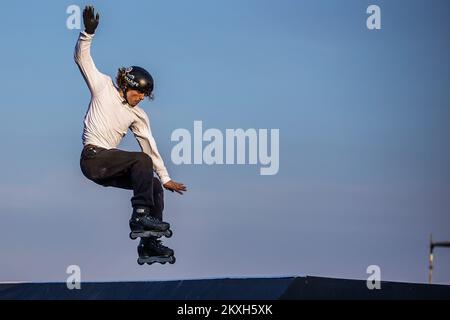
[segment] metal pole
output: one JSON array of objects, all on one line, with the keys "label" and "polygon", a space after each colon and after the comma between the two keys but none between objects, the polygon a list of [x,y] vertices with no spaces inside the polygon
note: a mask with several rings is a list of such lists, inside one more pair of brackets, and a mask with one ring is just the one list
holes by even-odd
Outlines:
[{"label": "metal pole", "polygon": [[429,255],[429,284],[433,283],[432,282],[433,263],[433,245],[432,234],[430,234],[430,238]]},{"label": "metal pole", "polygon": [[429,257],[429,284],[433,283],[432,282],[432,276],[434,265],[433,267],[434,254],[433,256],[434,248],[437,247],[446,247],[450,248],[450,241],[440,242],[434,242],[433,244],[432,234],[430,234],[430,238]]}]

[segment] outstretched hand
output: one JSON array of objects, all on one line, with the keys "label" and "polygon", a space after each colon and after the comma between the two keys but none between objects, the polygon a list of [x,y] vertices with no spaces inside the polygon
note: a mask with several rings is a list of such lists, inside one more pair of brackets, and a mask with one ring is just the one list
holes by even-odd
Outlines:
[{"label": "outstretched hand", "polygon": [[83,11],[83,19],[85,28],[85,32],[89,34],[94,34],[97,27],[99,23],[99,14],[98,12],[95,16],[94,7],[92,6],[86,6],[84,10]]},{"label": "outstretched hand", "polygon": [[185,193],[187,190],[183,183],[179,183],[171,180],[162,185],[167,189],[173,192],[176,192],[180,194],[183,194],[183,190]]}]

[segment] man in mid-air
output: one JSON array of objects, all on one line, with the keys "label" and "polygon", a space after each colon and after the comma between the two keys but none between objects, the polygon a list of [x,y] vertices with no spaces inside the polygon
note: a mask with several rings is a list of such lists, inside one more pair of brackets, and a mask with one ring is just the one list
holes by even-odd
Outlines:
[{"label": "man in mid-air", "polygon": [[[95,15],[93,6],[87,6],[83,12],[85,30],[81,32],[76,45],[74,58],[91,92],[90,104],[84,119],[83,140],[83,148],[80,159],[80,167],[85,177],[100,185],[133,190],[131,201],[133,209],[129,223],[131,231],[129,236],[133,239],[141,237],[138,249],[138,264],[175,262],[174,251],[163,245],[159,238],[163,236],[170,237],[172,233],[169,223],[163,221],[162,214],[164,208],[162,187],[182,195],[186,188],[183,184],[171,180],[152,135],[148,115],[138,104],[146,97],[153,99],[154,82],[150,73],[140,67],[119,68],[115,84],[110,77],[98,71],[90,54],[90,48],[99,20],[99,13]],[[143,152],[130,152],[117,149],[118,144],[130,128]],[[153,176],[154,169],[160,180]]]}]

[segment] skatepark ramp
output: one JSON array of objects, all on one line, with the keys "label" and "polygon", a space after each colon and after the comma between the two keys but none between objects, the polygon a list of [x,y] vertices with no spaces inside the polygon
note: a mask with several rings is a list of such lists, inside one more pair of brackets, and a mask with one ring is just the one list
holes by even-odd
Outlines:
[{"label": "skatepark ramp", "polygon": [[132,282],[83,282],[80,289],[69,290],[65,283],[0,283],[0,299],[6,300],[63,299],[78,299],[83,300],[106,299],[133,299],[140,300],[145,299],[168,300],[238,300],[321,299],[450,299],[450,285],[437,285],[391,282],[381,282],[381,288],[369,290],[365,281],[314,277],[305,277],[263,278],[234,278],[166,281]]}]

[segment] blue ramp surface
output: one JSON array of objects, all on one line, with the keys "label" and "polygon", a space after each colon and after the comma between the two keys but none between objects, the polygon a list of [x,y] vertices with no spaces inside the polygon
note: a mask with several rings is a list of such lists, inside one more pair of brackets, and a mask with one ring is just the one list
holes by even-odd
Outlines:
[{"label": "blue ramp surface", "polygon": [[339,300],[352,299],[374,300],[379,299],[450,299],[450,286],[391,282],[381,282],[381,290],[368,290],[366,281],[360,280],[335,279],[315,277],[287,277],[280,278],[214,279],[165,281],[141,282],[99,282],[81,283],[81,289],[69,290],[65,283],[32,283],[0,284],[0,299],[28,300],[41,299],[57,300],[62,299],[101,300],[125,300],[129,299],[138,300],[148,299],[155,300],[250,300],[305,299],[335,299]]},{"label": "blue ramp surface", "polygon": [[271,300],[278,299],[287,289],[295,278],[262,278],[240,279],[215,279],[193,280],[138,282],[81,283],[81,290],[69,290],[65,283],[34,283],[0,284],[0,299],[135,299],[188,300],[202,300],[206,299],[217,300],[248,300],[252,299],[263,300]]}]

